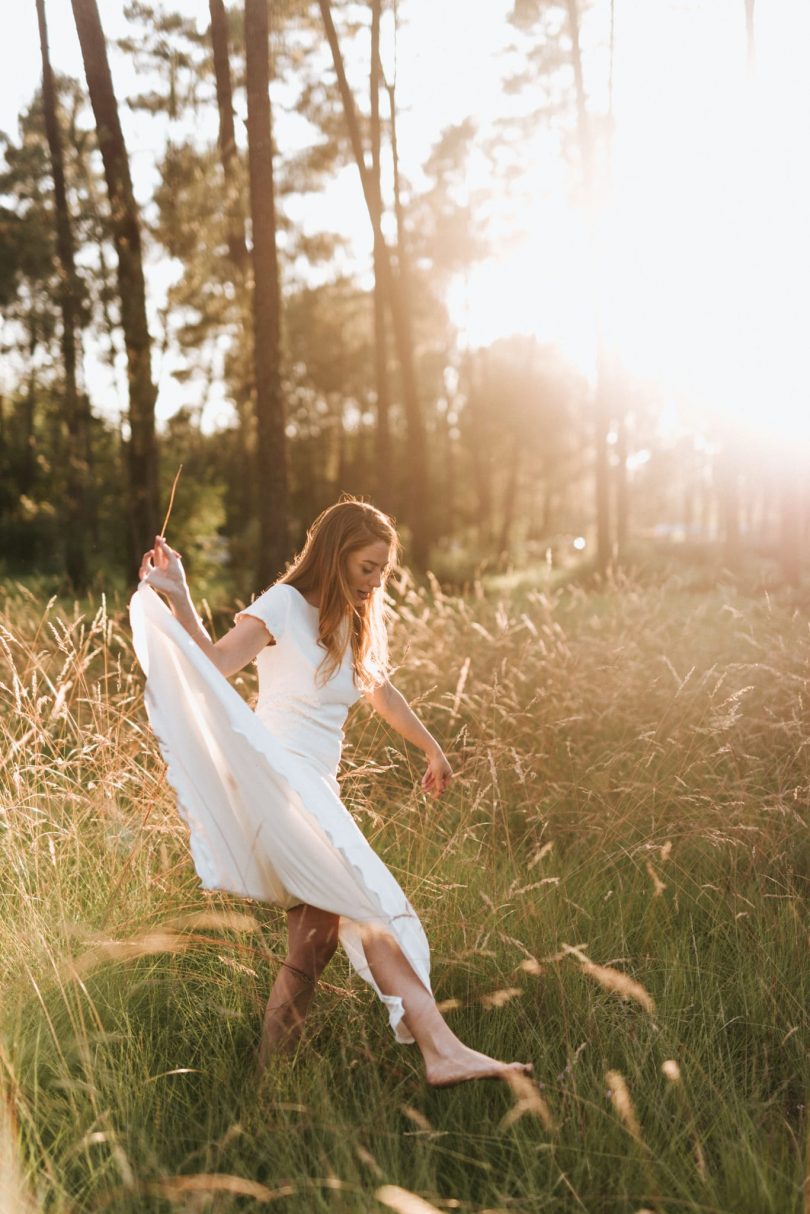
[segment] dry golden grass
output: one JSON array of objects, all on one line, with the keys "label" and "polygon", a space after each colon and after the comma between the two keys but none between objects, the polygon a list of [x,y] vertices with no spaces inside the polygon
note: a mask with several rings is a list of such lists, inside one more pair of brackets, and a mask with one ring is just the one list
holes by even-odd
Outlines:
[{"label": "dry golden grass", "polygon": [[[143,716],[141,687],[121,606],[42,604],[24,588],[9,587],[0,608],[0,823],[4,832],[0,894],[0,977],[4,985],[1,1173],[22,1210],[93,1211],[234,1210],[274,1202],[289,1214],[362,1214],[396,1195],[434,1209],[534,1211],[670,1209],[752,1214],[796,1208],[806,1199],[808,942],[810,635],[795,605],[729,590],[696,596],[677,586],[612,585],[594,593],[480,588],[467,599],[403,584],[392,623],[397,682],[444,744],[457,773],[450,794],[438,805],[418,792],[423,763],[362,706],[350,722],[342,780],[347,802],[420,911],[432,944],[435,991],[451,1025],[480,1050],[535,1062],[535,1080],[426,1093],[412,1053],[390,1041],[378,1007],[338,958],[322,984],[304,1050],[254,1091],[250,1077],[262,1004],[285,946],[282,915],[199,890],[157,748]],[[250,669],[237,682],[246,697],[255,689]]]}]

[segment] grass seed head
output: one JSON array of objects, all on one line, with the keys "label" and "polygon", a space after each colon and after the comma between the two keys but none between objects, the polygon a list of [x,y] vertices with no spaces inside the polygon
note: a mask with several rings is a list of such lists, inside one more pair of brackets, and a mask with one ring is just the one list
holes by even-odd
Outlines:
[{"label": "grass seed head", "polygon": [[618,1116],[630,1134],[639,1142],[643,1142],[641,1129],[625,1079],[621,1073],[611,1069],[605,1074],[611,1099]]},{"label": "grass seed head", "polygon": [[[596,982],[606,990],[623,998],[635,1001],[646,1011],[652,1015],[655,1011],[654,1001],[648,992],[640,983],[613,967],[598,965],[588,960],[582,960],[580,964],[581,971]],[[575,955],[574,950],[567,950]]]},{"label": "grass seed head", "polygon": [[401,1110],[404,1116],[421,1130],[428,1133],[435,1133],[434,1128],[427,1117],[419,1110],[412,1106],[406,1104],[401,1106]]},{"label": "grass seed head", "polygon": [[395,1185],[384,1185],[374,1193],[377,1200],[398,1214],[442,1214],[436,1206],[410,1191],[401,1188]]},{"label": "grass seed head", "polygon": [[653,885],[653,897],[659,897],[663,894],[667,887],[665,883],[660,878],[651,863],[647,860],[646,865],[646,869]]},{"label": "grass seed head", "polygon": [[102,942],[69,964],[70,975],[75,978],[81,978],[99,965],[107,962],[126,961],[161,953],[181,953],[189,947],[190,941],[175,932],[156,930],[147,932],[127,940]]},{"label": "grass seed head", "polygon": [[661,1068],[663,1074],[669,1082],[676,1084],[681,1082],[681,1075],[680,1068],[677,1062],[671,1058],[663,1062]]},{"label": "grass seed head", "polygon": [[369,1150],[359,1143],[355,1143],[355,1153],[362,1164],[369,1169],[378,1180],[383,1178],[383,1172],[376,1160]]},{"label": "grass seed head", "polygon": [[270,1202],[282,1197],[293,1195],[297,1191],[294,1185],[284,1185],[274,1191],[264,1185],[240,1176],[224,1173],[198,1173],[200,1174],[171,1176],[148,1184],[148,1191],[153,1194],[165,1197],[172,1201],[186,1194],[230,1193],[236,1195],[250,1197],[259,1202]]},{"label": "grass seed head", "polygon": [[513,999],[523,994],[522,988],[513,987],[509,988],[504,988],[491,992],[480,997],[480,1001],[483,1006],[490,1009],[496,1009],[504,1006]]},{"label": "grass seed head", "polygon": [[526,1114],[535,1115],[547,1131],[551,1133],[556,1129],[555,1120],[547,1103],[541,1094],[536,1083],[526,1073],[516,1070],[507,1070],[503,1074],[504,1081],[508,1084],[516,1099],[516,1103],[502,1118],[499,1127],[501,1131],[506,1130]]}]

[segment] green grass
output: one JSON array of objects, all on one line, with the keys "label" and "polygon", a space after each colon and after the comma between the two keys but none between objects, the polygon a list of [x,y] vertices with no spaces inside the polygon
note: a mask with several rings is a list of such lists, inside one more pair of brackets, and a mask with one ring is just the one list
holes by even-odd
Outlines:
[{"label": "green grass", "polygon": [[[284,947],[284,916],[275,910],[199,890],[143,706],[124,616],[101,605],[45,608],[30,591],[8,589],[0,615],[4,695],[0,878],[0,976],[5,994],[0,1032],[0,1192],[14,1211],[243,1211],[273,1206],[290,1214],[381,1212],[380,1187],[397,1185],[444,1210],[784,1214],[802,1210],[807,1138],[808,956],[810,641],[806,616],[789,598],[713,586],[696,593],[683,579],[545,591],[514,577],[464,599],[404,588],[394,622],[395,680],[445,746],[458,773],[450,794],[438,805],[418,795],[422,763],[361,706],[350,722],[343,786],[347,802],[420,911],[432,945],[434,987],[452,1026],[469,1044],[503,1057],[529,1058],[556,1126],[551,1130],[504,1085],[485,1083],[436,1092],[425,1087],[415,1047],[396,1046],[379,1003],[338,955],[325,974],[302,1050],[254,1083],[253,1065],[263,1004]],[[602,985],[581,955],[642,985],[654,1008]],[[610,1094],[610,1071],[624,1076],[639,1131]],[[680,1081],[661,1072],[667,1059],[678,1062]],[[254,690],[249,670],[239,690]]]}]

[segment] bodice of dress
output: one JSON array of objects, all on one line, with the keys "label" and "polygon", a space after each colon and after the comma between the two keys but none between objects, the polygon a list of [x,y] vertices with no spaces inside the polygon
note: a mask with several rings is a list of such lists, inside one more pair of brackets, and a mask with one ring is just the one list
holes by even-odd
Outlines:
[{"label": "bodice of dress", "polygon": [[340,761],[344,724],[349,708],[362,694],[354,683],[352,654],[349,646],[340,667],[327,682],[317,676],[326,651],[318,642],[318,608],[310,604],[297,589],[285,583],[278,583],[267,590],[239,615],[248,614],[263,621],[276,643],[265,647],[258,653],[259,695],[255,711],[273,735],[286,750],[310,761],[323,774],[334,778]]}]

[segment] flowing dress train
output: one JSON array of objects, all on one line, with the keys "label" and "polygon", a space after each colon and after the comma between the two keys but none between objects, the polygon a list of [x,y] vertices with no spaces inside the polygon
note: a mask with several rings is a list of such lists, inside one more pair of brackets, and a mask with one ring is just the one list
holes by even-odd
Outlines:
[{"label": "flowing dress train", "polygon": [[363,949],[360,924],[374,925],[392,934],[422,984],[430,991],[430,950],[421,922],[395,878],[373,850],[342,801],[336,777],[348,707],[361,696],[354,683],[349,649],[339,670],[321,687],[315,677],[325,650],[318,645],[318,611],[292,585],[274,584],[243,612],[262,620],[275,642],[258,653],[259,698],[254,712],[173,616],[161,597],[143,582],[130,600],[130,616],[135,652],[146,676],[145,703],[189,836],[191,856],[202,885],[289,908],[304,903],[339,915],[339,938],[354,968],[382,999],[397,1041],[414,1041],[404,1023],[402,998],[381,993],[373,978]]}]

